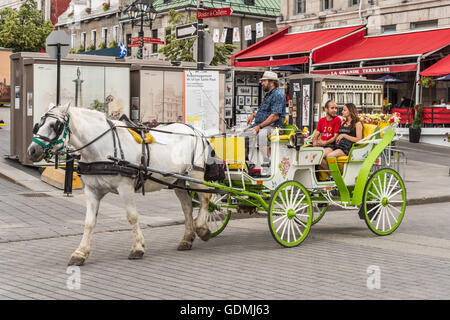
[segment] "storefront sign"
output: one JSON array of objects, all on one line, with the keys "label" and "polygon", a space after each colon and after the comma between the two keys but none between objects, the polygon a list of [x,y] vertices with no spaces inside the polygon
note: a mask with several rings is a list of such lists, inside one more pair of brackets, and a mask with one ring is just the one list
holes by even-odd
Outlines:
[{"label": "storefront sign", "polygon": [[338,69],[320,70],[313,70],[309,73],[314,74],[337,75],[341,76],[354,75],[372,74],[387,73],[403,72],[410,71],[417,71],[417,64],[406,64],[404,65],[397,65],[381,66],[377,66],[357,68]]},{"label": "storefront sign", "polygon": [[263,26],[263,22],[258,22],[260,23],[256,23],[256,38],[260,38],[264,37]]},{"label": "storefront sign", "polygon": [[203,10],[197,10],[197,19],[202,19],[218,17],[230,16],[231,15],[233,11],[232,8],[228,8],[209,9]]},{"label": "storefront sign", "polygon": [[208,71],[186,70],[184,73],[185,78],[184,99],[184,119],[185,123],[205,131],[209,134],[215,134],[219,133],[219,71]]}]

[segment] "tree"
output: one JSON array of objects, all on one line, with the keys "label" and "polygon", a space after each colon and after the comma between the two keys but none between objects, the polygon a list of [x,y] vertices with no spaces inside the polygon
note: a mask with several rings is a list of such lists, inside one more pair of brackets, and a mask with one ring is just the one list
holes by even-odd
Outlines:
[{"label": "tree", "polygon": [[[195,42],[195,38],[191,38],[180,40],[176,40],[175,29],[176,31],[176,25],[192,23],[197,21],[196,16],[191,16],[186,19],[184,14],[171,9],[168,14],[169,14],[168,27],[165,28],[166,32],[170,31],[166,38],[166,45],[159,49],[159,52],[165,55],[166,60],[173,61],[182,61],[195,62],[196,60],[193,56],[193,47]],[[214,52],[215,54],[211,63],[212,66],[216,66],[219,64],[227,64],[229,58],[236,47],[229,44],[218,45],[214,44]]]},{"label": "tree", "polygon": [[44,20],[41,11],[37,9],[36,3],[32,0],[25,0],[19,10],[15,10],[8,8],[0,10],[0,47],[10,48],[15,52],[26,51],[37,52],[45,48],[45,42],[48,35],[53,31],[54,27],[50,21],[51,20]]}]

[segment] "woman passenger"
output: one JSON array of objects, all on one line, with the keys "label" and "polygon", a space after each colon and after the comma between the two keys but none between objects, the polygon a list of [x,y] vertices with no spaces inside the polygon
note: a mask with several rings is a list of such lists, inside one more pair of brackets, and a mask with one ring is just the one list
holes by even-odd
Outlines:
[{"label": "woman passenger", "polygon": [[338,133],[335,143],[326,148],[325,147],[324,156],[322,160],[321,167],[326,170],[330,170],[326,159],[332,157],[336,158],[342,156],[347,156],[352,148],[352,144],[362,139],[363,131],[363,126],[359,118],[358,112],[356,106],[352,103],[348,103],[343,106],[342,114],[345,119],[343,120]]}]

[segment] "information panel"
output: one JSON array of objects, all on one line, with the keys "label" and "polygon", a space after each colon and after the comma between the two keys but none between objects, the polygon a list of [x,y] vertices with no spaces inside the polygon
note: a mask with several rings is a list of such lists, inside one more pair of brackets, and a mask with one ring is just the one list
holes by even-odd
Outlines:
[{"label": "information panel", "polygon": [[184,122],[204,131],[207,135],[218,134],[219,132],[219,71],[208,71],[186,70],[184,73],[185,77],[184,94]]}]

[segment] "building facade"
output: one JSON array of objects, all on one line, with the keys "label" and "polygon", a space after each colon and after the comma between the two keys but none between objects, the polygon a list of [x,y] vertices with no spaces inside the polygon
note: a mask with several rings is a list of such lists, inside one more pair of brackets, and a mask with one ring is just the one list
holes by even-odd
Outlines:
[{"label": "building facade", "polygon": [[[139,23],[133,26],[125,11],[133,1],[129,0],[109,0],[109,7],[105,10],[103,4],[106,0],[91,0],[79,1],[71,0],[66,11],[59,16],[56,26],[68,32],[72,39],[72,50],[76,51],[91,50],[110,46],[120,42],[128,45],[130,37],[137,37],[140,29]],[[223,29],[227,29],[227,35],[224,42],[236,45],[236,51],[241,50],[259,40],[256,36],[256,24],[263,21],[263,33],[265,37],[277,31],[276,20],[279,14],[279,0],[235,0],[227,1],[214,0],[205,2],[205,8],[233,7],[233,12],[232,16],[209,19],[205,19],[204,22],[212,33],[217,29],[222,36]],[[165,40],[169,17],[168,12],[173,9],[183,13],[188,17],[196,14],[197,0],[154,0],[153,5],[157,13],[157,17],[152,23],[152,28],[149,27],[149,22],[145,20],[144,36]],[[163,60],[164,56],[158,52],[162,45],[145,44],[144,49],[144,58]],[[251,25],[252,35],[252,40],[245,40],[244,30],[247,25]],[[136,57],[137,48],[129,48],[128,52],[131,57]],[[233,32],[235,27],[239,28],[239,40],[233,38]]]},{"label": "building facade", "polygon": [[367,35],[373,35],[442,27],[450,25],[450,0],[309,0],[283,0],[281,4],[281,9],[277,24],[279,28],[291,25],[293,32],[325,28],[331,28],[350,25],[367,25]]},{"label": "building facade", "polygon": [[[52,7],[53,3],[54,3],[58,2],[55,0],[36,0],[37,8],[37,9],[42,11],[44,19],[50,19],[51,15]],[[18,9],[22,5],[23,1],[24,0],[0,0],[0,10],[6,8]]]}]

